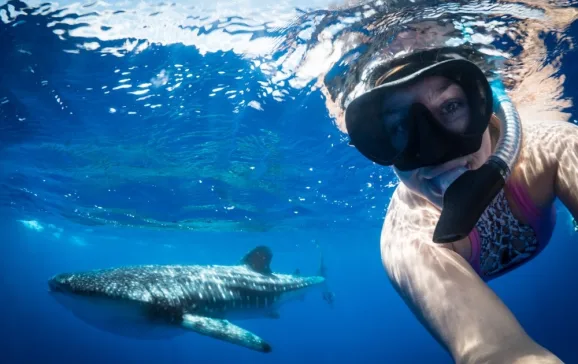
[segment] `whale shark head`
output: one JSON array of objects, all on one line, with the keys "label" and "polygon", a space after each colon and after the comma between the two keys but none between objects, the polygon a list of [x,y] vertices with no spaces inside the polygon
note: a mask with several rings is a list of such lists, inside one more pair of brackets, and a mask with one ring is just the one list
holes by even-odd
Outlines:
[{"label": "whale shark head", "polygon": [[63,273],[51,277],[48,281],[49,292],[57,301],[68,308],[72,309],[75,307],[70,307],[73,302],[91,302],[113,300],[113,297],[108,297],[101,292],[96,291],[93,286],[82,284],[81,283],[82,278],[76,275],[68,273]]},{"label": "whale shark head", "polygon": [[48,280],[48,284],[50,292],[56,293],[69,294],[75,294],[75,289],[72,283],[73,281],[73,274],[63,273],[65,274],[59,274],[52,277]]},{"label": "whale shark head", "polygon": [[126,290],[120,289],[117,284],[115,290],[109,283],[99,280],[97,275],[90,272],[78,274],[68,273],[59,274],[52,277],[48,280],[49,291],[57,301],[68,307],[71,302],[92,302],[100,304],[107,301],[124,304],[135,303],[139,303],[125,297]]},{"label": "whale shark head", "polygon": [[171,330],[162,330],[162,327],[150,325],[150,321],[143,310],[143,303],[122,295],[122,290],[105,289],[99,284],[97,276],[64,273],[54,276],[48,280],[49,291],[55,300],[82,321],[104,332],[111,332],[126,337],[145,339],[154,339],[171,337],[182,334],[180,332]]}]

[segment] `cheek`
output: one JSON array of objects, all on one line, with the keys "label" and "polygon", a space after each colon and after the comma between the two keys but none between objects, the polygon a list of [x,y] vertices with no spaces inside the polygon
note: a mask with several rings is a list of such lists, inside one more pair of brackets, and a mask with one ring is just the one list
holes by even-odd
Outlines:
[{"label": "cheek", "polygon": [[420,184],[417,178],[417,171],[401,171],[397,170],[394,166],[394,171],[396,174],[401,183],[413,190],[419,188]]},{"label": "cheek", "polygon": [[484,158],[485,159],[489,158],[492,153],[492,143],[489,131],[486,131],[484,134],[481,150]]},{"label": "cheek", "polygon": [[492,148],[490,135],[487,130],[484,134],[481,147],[479,151],[474,154],[474,170],[482,166],[488,159],[492,153]]}]

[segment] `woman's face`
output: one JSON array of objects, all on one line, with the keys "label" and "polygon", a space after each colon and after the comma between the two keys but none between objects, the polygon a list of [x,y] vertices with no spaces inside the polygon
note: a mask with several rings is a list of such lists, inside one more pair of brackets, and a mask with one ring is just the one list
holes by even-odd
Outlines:
[{"label": "woman's face", "polygon": [[[425,78],[417,83],[408,86],[386,101],[385,108],[391,110],[409,108],[412,103],[418,102],[426,106],[429,110],[448,130],[456,132],[464,132],[469,122],[470,112],[466,95],[460,86],[447,78],[439,76],[434,76]],[[475,153],[434,166],[424,167],[408,171],[401,171],[393,167],[401,182],[413,191],[421,195],[438,206],[442,207],[443,195],[447,187],[461,175],[465,169],[476,169],[482,166],[491,155],[491,142],[489,132],[487,129],[483,136],[481,148]],[[395,114],[391,117],[387,120],[395,120]]]}]

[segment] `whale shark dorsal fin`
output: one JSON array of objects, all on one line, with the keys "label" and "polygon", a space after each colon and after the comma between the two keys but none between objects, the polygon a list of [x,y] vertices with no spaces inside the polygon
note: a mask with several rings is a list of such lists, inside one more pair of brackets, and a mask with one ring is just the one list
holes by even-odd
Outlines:
[{"label": "whale shark dorsal fin", "polygon": [[258,246],[246,254],[241,261],[241,263],[247,266],[252,270],[259,273],[264,274],[271,274],[270,264],[272,259],[272,253],[270,248],[266,246]]},{"label": "whale shark dorsal fin", "polygon": [[227,320],[189,314],[183,314],[181,326],[186,329],[191,330],[203,335],[222,340],[254,350],[261,352],[267,353],[271,352],[271,346],[261,338],[251,332],[233,324]]}]

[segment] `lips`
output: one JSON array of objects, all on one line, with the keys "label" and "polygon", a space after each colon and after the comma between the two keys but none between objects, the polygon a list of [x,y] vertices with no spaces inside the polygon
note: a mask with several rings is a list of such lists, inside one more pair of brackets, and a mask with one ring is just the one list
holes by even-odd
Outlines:
[{"label": "lips", "polygon": [[423,168],[420,174],[423,178],[428,179],[432,179],[442,174],[459,167],[470,167],[466,156],[458,159],[452,160],[440,165],[429,167]]}]

